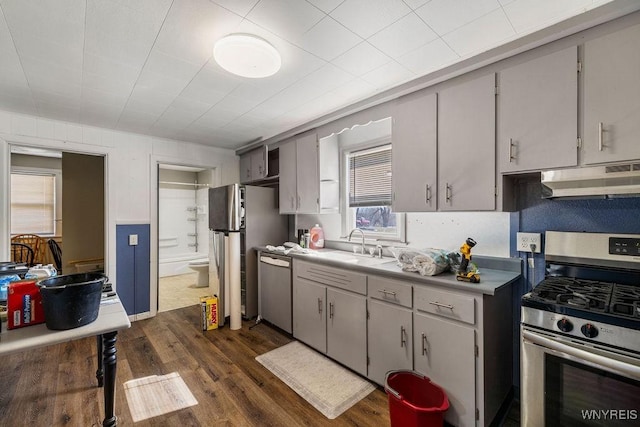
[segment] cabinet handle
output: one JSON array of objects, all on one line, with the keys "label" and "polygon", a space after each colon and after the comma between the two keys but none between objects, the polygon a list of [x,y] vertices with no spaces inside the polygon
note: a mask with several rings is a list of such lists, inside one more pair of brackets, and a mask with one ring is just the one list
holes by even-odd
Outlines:
[{"label": "cabinet handle", "polygon": [[380,290],[379,288],[378,291],[386,296],[386,295],[390,295],[394,297],[395,298],[396,296],[396,292],[390,291],[388,291],[384,289]]},{"label": "cabinet handle", "polygon": [[438,307],[441,307],[446,308],[452,310],[453,310],[454,306],[453,305],[445,304],[440,303],[436,301],[430,301],[429,304],[434,305]]},{"label": "cabinet handle", "polygon": [[333,311],[334,305],[335,304],[331,303],[329,305],[329,317],[332,318],[333,318],[333,313],[334,313]]},{"label": "cabinet handle", "polygon": [[291,209],[294,209],[295,208],[294,203],[294,196],[291,196]]},{"label": "cabinet handle", "polygon": [[447,182],[446,184],[446,194],[445,192],[446,198],[446,202],[451,203],[452,195],[452,186],[450,186]]},{"label": "cabinet handle", "polygon": [[426,184],[426,202],[429,203],[431,202],[431,190],[430,185]]},{"label": "cabinet handle", "polygon": [[513,154],[514,143],[512,138],[510,138],[509,141],[509,151],[508,149],[509,155],[509,161],[510,163],[514,161],[512,160],[515,160],[515,156]]},{"label": "cabinet handle", "polygon": [[427,345],[426,347],[427,341],[426,337],[427,338],[425,333],[423,333],[421,334],[422,340],[422,356],[427,355]]},{"label": "cabinet handle", "polygon": [[318,298],[318,310],[319,314],[322,314],[322,299],[320,298]]},{"label": "cabinet handle", "polygon": [[300,195],[297,195],[297,203],[296,208],[299,209],[300,209],[301,202],[301,198]]},{"label": "cabinet handle", "polygon": [[401,326],[401,347],[405,347],[406,343],[406,331],[404,326]]},{"label": "cabinet handle", "polygon": [[598,149],[599,151],[603,151],[604,146],[603,141],[603,134],[604,130],[603,126],[603,122],[599,122],[598,125]]}]

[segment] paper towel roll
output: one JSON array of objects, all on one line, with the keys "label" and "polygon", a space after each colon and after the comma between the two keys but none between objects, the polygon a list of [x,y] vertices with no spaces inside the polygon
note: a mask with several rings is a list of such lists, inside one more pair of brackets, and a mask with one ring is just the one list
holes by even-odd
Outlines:
[{"label": "paper towel roll", "polygon": [[241,297],[240,262],[240,233],[236,232],[229,232],[229,261],[228,265],[229,273],[229,290],[230,296],[229,300],[230,310],[230,330],[238,330],[242,328]]}]

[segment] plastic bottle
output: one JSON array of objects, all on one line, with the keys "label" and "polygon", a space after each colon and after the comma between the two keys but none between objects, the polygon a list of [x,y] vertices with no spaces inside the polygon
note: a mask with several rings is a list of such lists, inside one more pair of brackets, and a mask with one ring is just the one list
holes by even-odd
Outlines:
[{"label": "plastic bottle", "polygon": [[319,224],[315,224],[315,226],[311,228],[310,233],[310,249],[319,249],[324,247],[324,234],[322,229]]}]

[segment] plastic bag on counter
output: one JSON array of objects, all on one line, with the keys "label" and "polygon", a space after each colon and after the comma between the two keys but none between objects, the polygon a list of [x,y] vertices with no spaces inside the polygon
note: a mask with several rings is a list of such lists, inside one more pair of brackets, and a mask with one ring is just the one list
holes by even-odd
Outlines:
[{"label": "plastic bag on counter", "polygon": [[403,271],[412,272],[417,272],[424,276],[431,276],[439,274],[449,270],[450,266],[449,257],[449,252],[439,249],[428,248],[424,249],[417,249],[405,247],[401,248],[391,247],[390,250],[396,259]]}]

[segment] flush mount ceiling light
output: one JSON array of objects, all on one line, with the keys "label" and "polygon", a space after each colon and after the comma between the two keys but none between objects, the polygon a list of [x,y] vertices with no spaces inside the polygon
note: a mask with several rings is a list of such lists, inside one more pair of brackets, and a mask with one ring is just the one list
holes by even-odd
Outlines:
[{"label": "flush mount ceiling light", "polygon": [[276,73],[281,68],[281,58],[279,52],[269,43],[265,40],[256,36],[248,34],[231,34],[217,41],[213,50],[214,59],[225,70],[240,76],[250,78],[262,78],[270,76]]}]

